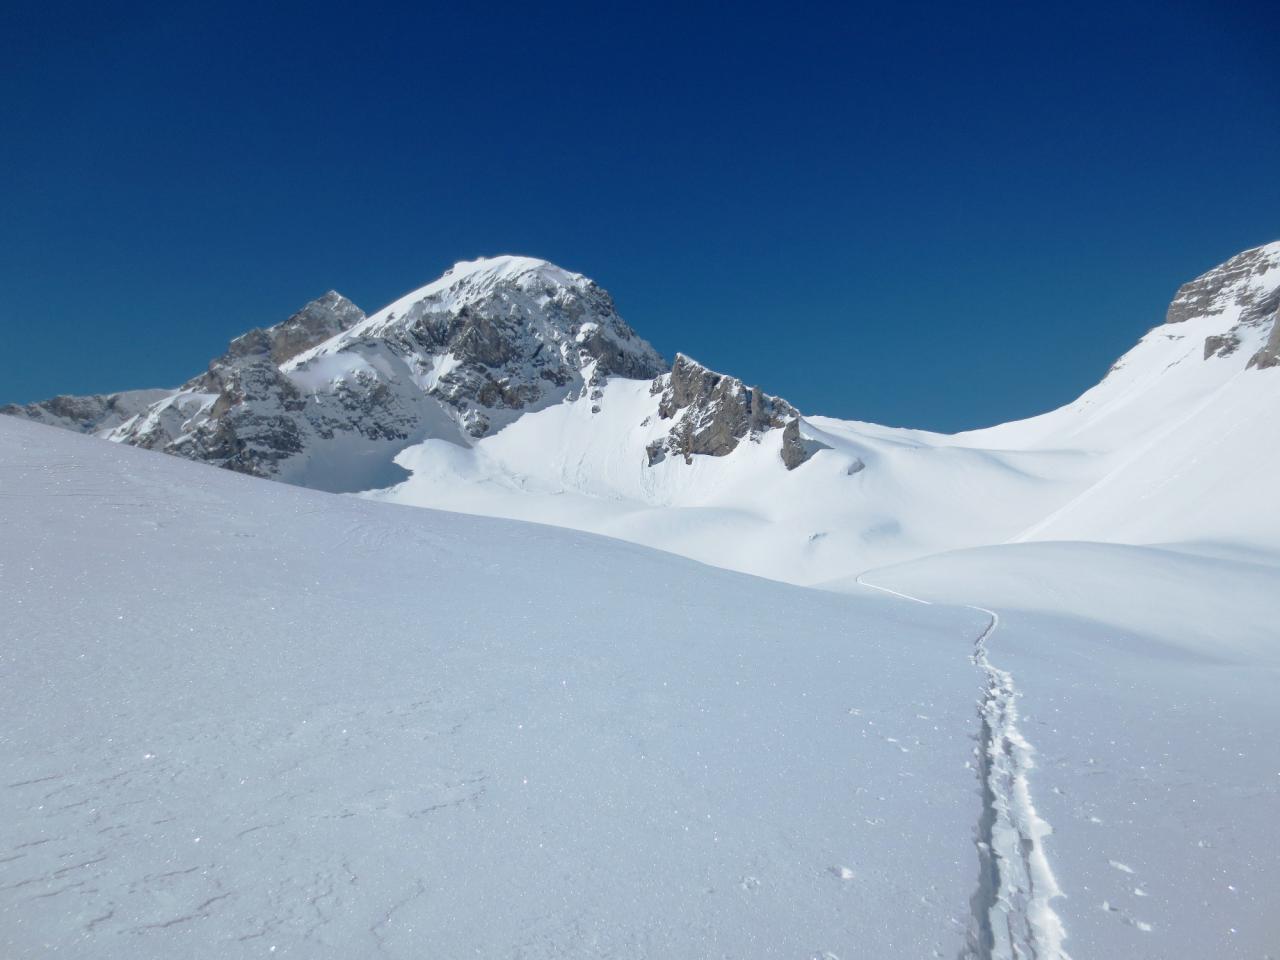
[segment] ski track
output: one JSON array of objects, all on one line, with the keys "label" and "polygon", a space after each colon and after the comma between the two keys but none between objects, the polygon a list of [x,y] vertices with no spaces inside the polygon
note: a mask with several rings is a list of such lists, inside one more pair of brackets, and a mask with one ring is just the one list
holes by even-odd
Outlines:
[{"label": "ski track", "polygon": [[[1053,828],[1036,813],[1027,776],[1034,767],[1034,749],[1019,731],[1017,701],[1019,697],[1012,674],[993,665],[988,656],[988,644],[1001,623],[998,613],[985,607],[964,605],[989,617],[989,623],[975,639],[971,660],[985,675],[984,693],[978,707],[980,731],[977,753],[983,803],[974,838],[979,860],[979,881],[971,900],[971,921],[960,960],[1071,960],[1063,946],[1067,934],[1061,921],[1050,901],[1063,896],[1046,856],[1044,841]],[[857,583],[911,602],[932,605],[930,601],[868,582],[859,574]]]}]

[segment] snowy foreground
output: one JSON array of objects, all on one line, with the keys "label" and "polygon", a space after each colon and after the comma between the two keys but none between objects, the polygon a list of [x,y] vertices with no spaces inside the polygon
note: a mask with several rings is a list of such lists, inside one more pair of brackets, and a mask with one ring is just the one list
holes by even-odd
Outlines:
[{"label": "snowy foreground", "polygon": [[810,591],[713,569],[632,545],[543,527],[371,503],[285,486],[5,418],[0,424],[5,640],[0,689],[0,955],[90,957],[580,957],[953,956],[966,940],[979,870],[973,835],[983,810],[973,753],[982,678],[968,657],[987,620],[977,612]]},{"label": "snowy foreground", "polygon": [[[1134,548],[1092,544],[1024,544],[934,557],[872,574],[877,586],[957,603],[924,605],[845,582],[846,594],[793,588],[571,531],[387,505],[297,489],[9,419],[0,422],[5,634],[0,752],[0,953],[7,957],[452,956],[799,957],[1017,955],[1269,957],[1280,937],[1277,804],[1280,764],[1277,654],[1268,629],[1280,580],[1273,565],[1148,549],[1137,581]],[[989,615],[957,604],[978,602],[1000,614],[994,633]],[[1006,856],[995,871],[982,843]],[[1202,607],[1194,583],[1218,600]]]}]

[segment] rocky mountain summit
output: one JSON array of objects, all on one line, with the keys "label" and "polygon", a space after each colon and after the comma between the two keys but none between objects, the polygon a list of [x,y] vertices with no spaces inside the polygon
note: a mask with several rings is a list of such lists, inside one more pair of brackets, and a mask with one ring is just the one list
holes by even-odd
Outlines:
[{"label": "rocky mountain summit", "polygon": [[[789,404],[680,358],[671,374],[666,361],[621,318],[609,294],[590,279],[537,259],[508,256],[458,263],[438,279],[368,316],[344,296],[332,290],[277,325],[250,330],[232,340],[225,353],[175,391],[138,391],[86,398],[64,397],[3,412],[248,473],[331,490],[356,490],[386,485],[404,476],[392,460],[404,448],[431,438],[467,445],[498,431],[521,416],[567,400],[587,401],[597,413],[609,377],[661,382],[660,418],[673,420],[670,434],[649,451],[650,466],[675,451],[689,463],[693,455],[726,456],[747,436],[754,440],[800,416]],[[798,434],[782,457],[790,469],[806,459]]]},{"label": "rocky mountain summit", "polygon": [[[589,450],[595,438],[612,452],[602,461],[639,474],[642,488],[668,489],[655,475],[694,464],[698,458],[730,458],[747,442],[794,472],[830,444],[789,402],[679,354],[671,366],[621,318],[610,295],[592,280],[541,260],[505,255],[458,263],[438,279],[370,315],[332,290],[280,323],[241,334],[205,370],[176,389],[54,399],[1,412],[251,474],[337,492],[391,487],[409,475],[397,459],[411,447],[437,442],[464,449],[491,458],[487,441],[522,419],[567,404],[573,409],[576,440],[555,431],[521,430],[521,462],[508,464],[511,485],[525,484],[556,448]],[[1280,366],[1280,242],[1243,252],[1179,288],[1164,323],[1143,340],[1194,342],[1207,363],[1235,357],[1241,370]],[[607,388],[611,381],[630,381],[641,391],[634,402]],[[581,461],[548,484],[583,484]],[[850,477],[868,464],[855,453],[840,474]],[[625,404],[626,417],[599,416],[607,404]],[[1134,362],[1132,350],[1114,369]]]},{"label": "rocky mountain summit", "polygon": [[1232,356],[1247,340],[1253,349],[1247,367],[1266,368],[1280,363],[1280,241],[1245,251],[1180,287],[1167,311],[1166,323],[1172,325],[1202,318],[1220,318],[1225,328],[1206,337],[1204,343],[1204,358]]},{"label": "rocky mountain summit", "polygon": [[342,335],[331,339],[288,365],[288,373],[305,378],[328,368],[343,354],[369,356],[379,354],[402,364],[411,379],[446,408],[465,434],[476,439],[500,428],[517,416],[598,386],[610,376],[647,380],[666,370],[665,360],[619,316],[610,295],[593,281],[543,261],[520,257],[500,257],[457,264],[437,281],[398,300]]}]

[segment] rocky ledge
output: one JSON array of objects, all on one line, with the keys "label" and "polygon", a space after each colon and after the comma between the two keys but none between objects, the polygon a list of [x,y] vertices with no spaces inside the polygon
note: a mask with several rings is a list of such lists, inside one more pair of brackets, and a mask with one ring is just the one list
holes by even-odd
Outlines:
[{"label": "rocky ledge", "polygon": [[739,379],[715,372],[682,354],[677,354],[671,372],[653,380],[650,393],[659,397],[658,417],[674,423],[666,435],[646,447],[650,467],[670,456],[679,456],[689,465],[695,455],[722,457],[732,453],[742,441],[760,442],[766,431],[783,428],[782,460],[789,471],[809,460],[818,447],[800,437],[799,412],[785,400],[765,393],[759,387],[749,386]]}]

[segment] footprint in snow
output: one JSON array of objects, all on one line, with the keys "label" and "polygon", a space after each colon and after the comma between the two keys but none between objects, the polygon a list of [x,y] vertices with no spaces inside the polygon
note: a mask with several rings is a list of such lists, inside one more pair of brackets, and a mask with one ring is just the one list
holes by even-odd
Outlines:
[{"label": "footprint in snow", "polygon": [[1104,901],[1101,905],[1103,910],[1115,916],[1126,924],[1132,926],[1142,932],[1150,932],[1154,929],[1151,924],[1137,919],[1133,917],[1119,907],[1110,903],[1109,901]]}]

